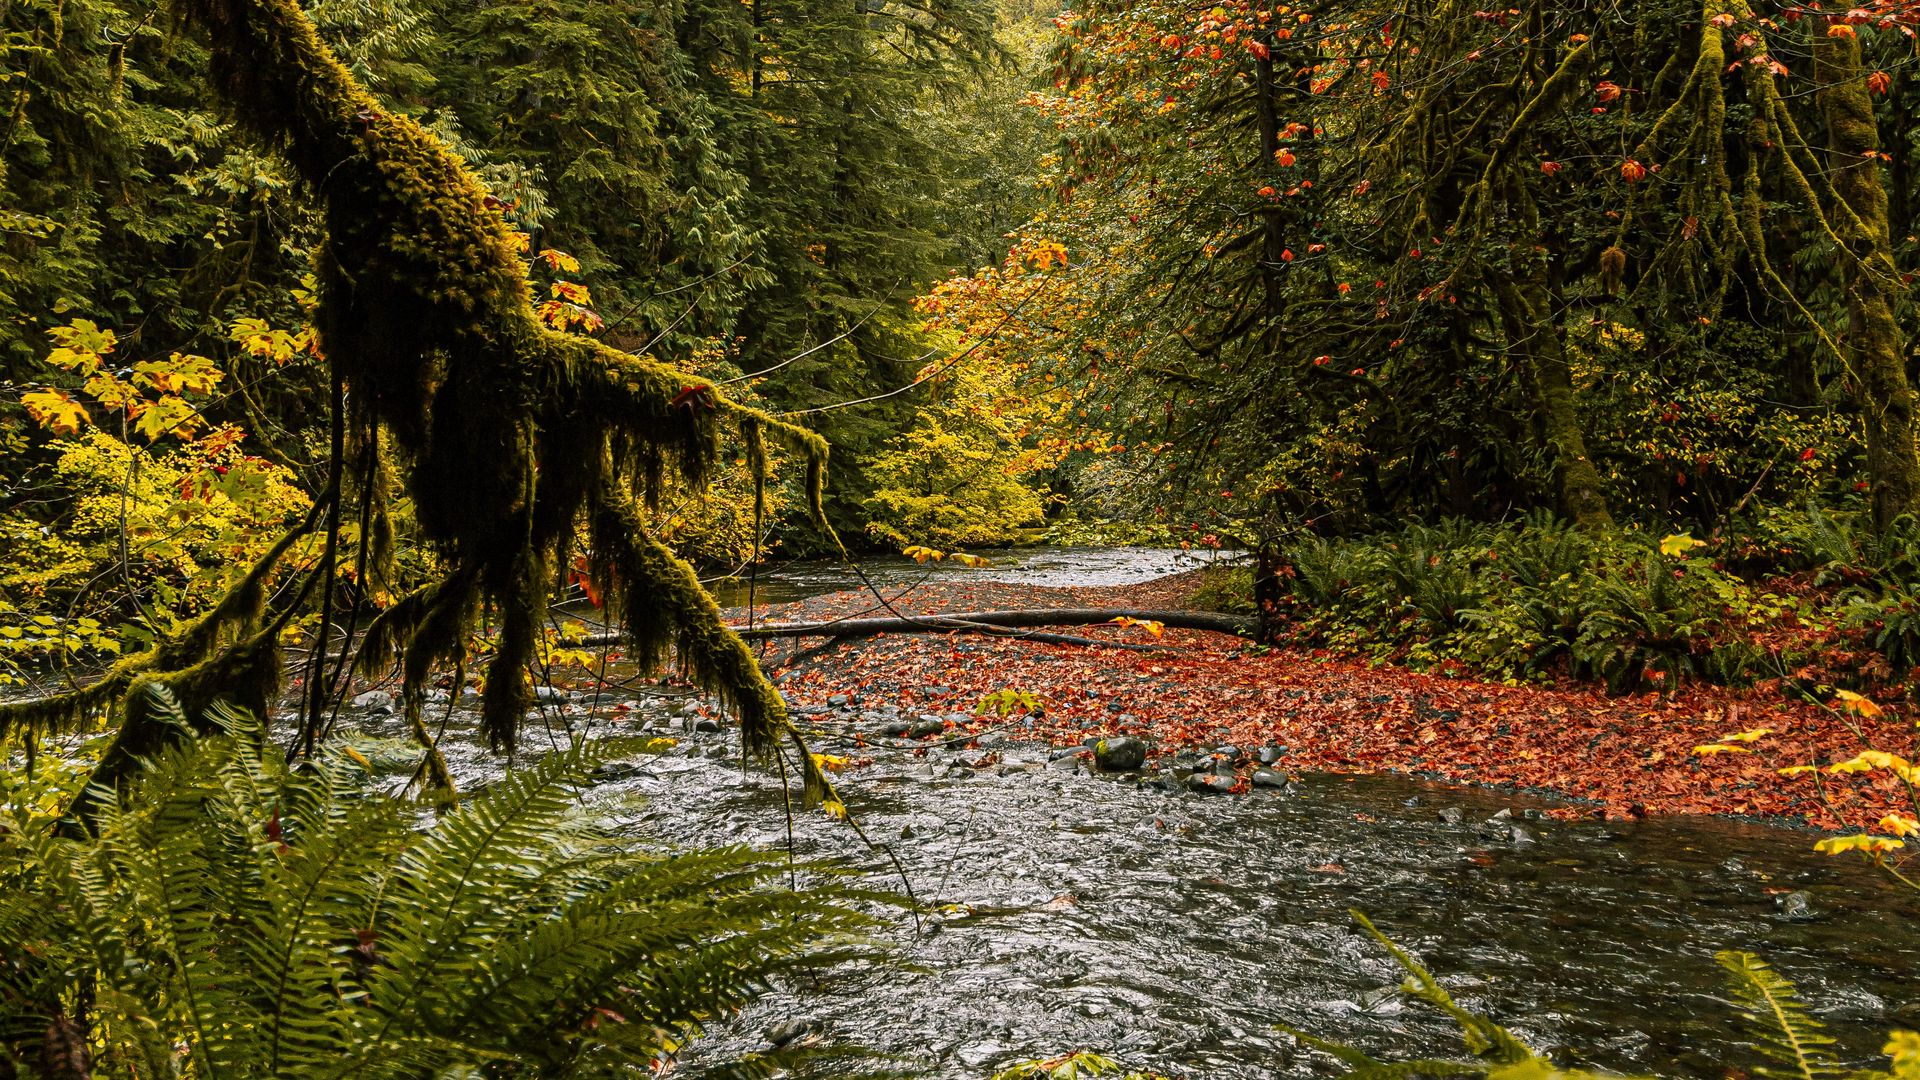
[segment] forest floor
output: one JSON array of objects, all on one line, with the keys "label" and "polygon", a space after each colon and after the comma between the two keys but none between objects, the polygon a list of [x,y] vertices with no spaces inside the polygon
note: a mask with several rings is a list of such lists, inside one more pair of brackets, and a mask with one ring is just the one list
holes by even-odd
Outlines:
[{"label": "forest floor", "polygon": [[[1849,759],[1867,746],[1903,751],[1913,739],[1914,721],[1891,710],[1872,719],[1844,715],[1787,699],[1776,684],[1738,690],[1689,683],[1672,693],[1611,697],[1589,684],[1510,685],[1382,667],[1305,650],[1260,650],[1227,635],[1168,628],[1157,640],[1141,627],[1095,627],[1073,632],[1169,647],[1145,652],[1106,647],[1054,645],[972,635],[893,635],[823,644],[818,638],[766,648],[762,658],[795,704],[894,704],[906,710],[969,711],[980,696],[1004,689],[1032,694],[1045,710],[1032,726],[1034,736],[1063,747],[1114,735],[1141,735],[1162,755],[1221,747],[1283,747],[1282,769],[1342,773],[1398,772],[1454,782],[1505,786],[1578,799],[1560,813],[1567,817],[1697,813],[1793,818],[1818,827],[1867,826],[1908,803],[1885,772],[1820,778],[1778,776],[1781,766]],[[884,592],[885,606],[870,592],[849,591],[755,609],[755,622],[1042,607],[1180,608],[1197,583],[1190,574],[1130,586],[1054,588],[999,584],[931,584]],[[1697,756],[1692,749],[1736,731],[1771,728],[1748,752]],[[988,714],[954,726],[983,732],[1006,726],[1002,718]]]}]

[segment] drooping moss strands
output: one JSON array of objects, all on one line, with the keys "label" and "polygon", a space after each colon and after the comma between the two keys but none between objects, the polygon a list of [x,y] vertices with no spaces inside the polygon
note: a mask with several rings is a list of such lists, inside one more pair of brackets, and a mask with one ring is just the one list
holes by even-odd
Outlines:
[{"label": "drooping moss strands", "polygon": [[610,616],[619,618],[633,650],[632,659],[644,668],[657,669],[671,657],[682,673],[719,693],[723,703],[739,720],[745,752],[759,758],[776,751],[783,736],[798,752],[807,803],[840,807],[837,796],[797,730],[792,727],[782,698],[755,662],[747,644],[726,626],[717,603],[701,586],[692,567],[646,533],[639,509],[630,496],[610,482],[602,487],[590,514],[590,531],[597,564],[594,571]]}]

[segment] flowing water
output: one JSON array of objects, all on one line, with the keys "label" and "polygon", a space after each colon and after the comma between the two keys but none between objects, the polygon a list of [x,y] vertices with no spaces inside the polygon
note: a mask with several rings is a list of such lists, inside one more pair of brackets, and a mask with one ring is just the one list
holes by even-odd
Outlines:
[{"label": "flowing water", "polygon": [[[1464,1004],[1488,1011],[1566,1062],[1700,1078],[1742,1075],[1760,1060],[1738,1027],[1713,957],[1717,949],[1753,950],[1793,979],[1852,1061],[1872,1065],[1889,1027],[1920,1027],[1920,944],[1911,930],[1916,907],[1856,862],[1813,855],[1811,833],[1711,818],[1565,823],[1538,818],[1539,803],[1496,792],[1383,777],[1302,776],[1290,791],[1212,797],[1088,773],[1080,761],[1019,740],[1017,725],[986,750],[877,737],[889,710],[878,699],[806,715],[819,748],[874,758],[844,780],[849,805],[870,836],[890,849],[927,916],[895,918],[887,935],[902,965],[824,974],[814,986],[787,988],[716,1033],[717,1050],[760,1047],[765,1029],[801,1020],[830,1037],[894,1053],[933,1076],[982,1079],[1010,1063],[1089,1047],[1177,1077],[1307,1076],[1327,1070],[1274,1028],[1282,1023],[1392,1056],[1454,1051],[1450,1025],[1392,992],[1400,974],[1347,915],[1358,908],[1426,961]],[[621,830],[672,845],[789,843],[779,781],[728,759],[729,734],[688,730],[698,712],[688,702],[621,696],[631,709],[612,722],[605,699],[549,708],[551,735],[624,736],[643,726],[681,738],[667,754],[633,757],[587,796],[593,811]],[[892,859],[862,845],[845,825],[806,813],[793,820],[791,842],[798,857],[842,859],[865,870],[869,885],[899,887]],[[456,769],[476,781],[494,767],[464,745],[453,747]]]},{"label": "flowing water", "polygon": [[742,575],[709,582],[709,586],[724,607],[745,605],[751,587],[755,603],[785,603],[835,591],[862,588],[861,572],[872,585],[891,591],[926,580],[951,580],[966,583],[1011,583],[1040,586],[1110,586],[1130,584],[1203,567],[1213,562],[1231,559],[1235,554],[1146,547],[1072,548],[1028,547],[972,551],[990,561],[982,568],[964,568],[944,563],[921,564],[903,556],[861,557],[859,574],[842,563],[810,560],[789,561],[761,568],[752,581]]}]

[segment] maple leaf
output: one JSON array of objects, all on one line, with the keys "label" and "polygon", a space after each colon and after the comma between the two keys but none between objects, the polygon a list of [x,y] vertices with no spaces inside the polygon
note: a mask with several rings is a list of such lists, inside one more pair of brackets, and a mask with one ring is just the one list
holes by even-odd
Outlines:
[{"label": "maple leaf", "polygon": [[1817,842],[1813,848],[1818,852],[1831,855],[1842,854],[1851,851],[1861,851],[1876,854],[1905,847],[1902,840],[1862,833],[1844,836],[1829,838]]},{"label": "maple leaf", "polygon": [[1679,557],[1696,548],[1705,546],[1705,542],[1692,538],[1690,535],[1683,533],[1669,535],[1660,541],[1659,549],[1662,554],[1669,557]]},{"label": "maple leaf", "polygon": [[62,391],[35,391],[24,394],[21,400],[32,418],[57,434],[75,434],[91,419],[86,409]]},{"label": "maple leaf", "polygon": [[1892,78],[1890,74],[1882,69],[1874,72],[1867,76],[1866,83],[1870,91],[1883,96],[1890,92],[1892,85]]},{"label": "maple leaf", "polygon": [[1841,703],[1842,709],[1849,713],[1867,718],[1883,715],[1884,709],[1871,699],[1852,691],[1838,689],[1835,693],[1835,700]]},{"label": "maple leaf", "polygon": [[1920,834],[1920,821],[1898,814],[1889,814],[1882,817],[1877,824],[1878,827],[1896,836],[1903,837]]}]

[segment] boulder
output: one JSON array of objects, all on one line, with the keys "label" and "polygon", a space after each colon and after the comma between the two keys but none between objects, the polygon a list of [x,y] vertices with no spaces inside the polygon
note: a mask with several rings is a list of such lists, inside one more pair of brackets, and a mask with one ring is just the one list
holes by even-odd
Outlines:
[{"label": "boulder", "polygon": [[1146,757],[1146,744],[1138,738],[1128,736],[1097,740],[1093,747],[1093,756],[1095,764],[1100,770],[1108,772],[1130,772],[1139,770],[1144,766]]}]

